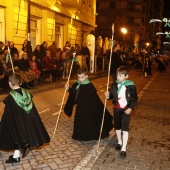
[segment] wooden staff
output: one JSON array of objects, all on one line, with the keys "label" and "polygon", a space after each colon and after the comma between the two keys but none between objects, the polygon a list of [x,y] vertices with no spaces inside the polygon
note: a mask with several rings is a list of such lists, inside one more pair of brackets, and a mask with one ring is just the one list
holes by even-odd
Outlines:
[{"label": "wooden staff", "polygon": [[7,39],[6,37],[6,42],[8,49],[8,54],[7,54],[10,58],[12,68],[13,74],[14,72],[13,61],[11,55],[9,45],[9,41],[8,43]]},{"label": "wooden staff", "polygon": [[[108,73],[107,86],[107,90],[105,91],[108,91],[109,84],[110,72],[111,63],[112,53],[113,46],[114,32],[114,22],[112,25],[112,40],[111,49],[109,63]],[[103,112],[103,116],[101,126],[99,138],[98,140],[97,153],[98,154],[100,146],[101,136],[103,128],[105,113],[106,107],[107,97],[105,97],[104,108]]]},{"label": "wooden staff", "polygon": [[[62,100],[62,101],[58,115],[55,127],[53,134],[52,140],[54,138],[58,125],[59,120],[61,113],[64,102],[65,97],[66,93],[67,90],[65,88],[64,94]],[[76,53],[74,51],[73,53],[73,59],[72,60],[70,69],[69,74],[67,81],[67,84],[69,82],[72,70],[74,59],[75,61],[75,57]]]}]

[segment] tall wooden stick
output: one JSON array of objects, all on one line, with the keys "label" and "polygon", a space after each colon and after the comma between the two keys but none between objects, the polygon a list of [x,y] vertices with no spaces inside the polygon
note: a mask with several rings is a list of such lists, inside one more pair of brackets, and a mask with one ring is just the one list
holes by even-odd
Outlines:
[{"label": "tall wooden stick", "polygon": [[[105,91],[108,91],[109,84],[110,72],[111,63],[112,53],[113,46],[114,42],[113,44],[114,34],[114,22],[112,25],[112,42],[110,55],[109,64],[108,72],[107,85],[107,90]],[[100,146],[101,136],[103,128],[104,120],[105,116],[105,112],[106,108],[107,97],[105,97],[104,108],[103,112],[103,116],[101,126],[99,138],[98,140],[97,153],[98,154]]]},{"label": "tall wooden stick", "polygon": [[9,43],[6,37],[6,42],[8,49],[8,54],[7,54],[10,58],[12,68],[13,74],[14,72],[13,61],[11,55],[9,45]]},{"label": "tall wooden stick", "polygon": [[[52,140],[54,138],[58,125],[59,120],[61,113],[64,102],[65,97],[66,93],[67,90],[65,88],[64,94],[62,100],[62,101],[58,115],[55,127],[53,134]],[[72,60],[70,69],[68,79],[67,80],[67,84],[69,82],[72,70],[74,59],[75,61],[75,57],[76,53],[73,53],[73,59]]]}]

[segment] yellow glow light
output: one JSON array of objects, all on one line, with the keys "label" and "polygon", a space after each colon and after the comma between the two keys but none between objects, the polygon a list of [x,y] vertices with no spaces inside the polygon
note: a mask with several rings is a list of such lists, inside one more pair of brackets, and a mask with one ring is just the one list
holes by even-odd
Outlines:
[{"label": "yellow glow light", "polygon": [[127,32],[127,29],[125,28],[121,28],[121,32],[124,34],[128,33]]}]

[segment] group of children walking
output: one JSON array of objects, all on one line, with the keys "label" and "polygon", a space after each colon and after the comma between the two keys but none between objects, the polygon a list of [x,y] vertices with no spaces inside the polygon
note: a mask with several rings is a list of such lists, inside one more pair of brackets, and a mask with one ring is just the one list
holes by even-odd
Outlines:
[{"label": "group of children walking", "polygon": [[[20,153],[22,153],[22,158],[26,157],[30,150],[34,148],[50,142],[50,138],[42,121],[32,100],[32,95],[26,90],[20,87],[21,81],[21,76],[16,73],[9,74],[9,85],[11,89],[10,94],[5,98],[4,102],[5,106],[3,115],[1,119],[0,128],[0,150],[14,150],[14,154],[9,157],[5,162],[8,163],[16,163],[20,162]],[[94,140],[98,140],[100,133],[102,120],[103,116],[104,106],[97,93],[96,89],[92,83],[88,78],[88,70],[85,68],[80,68],[77,73],[79,79],[71,86],[66,82],[65,87],[69,94],[67,101],[64,108],[64,112],[70,117],[72,115],[74,104],[76,108],[74,120],[74,125],[72,139],[83,141]],[[108,99],[112,99],[114,106],[114,116],[111,115],[107,109],[105,109],[105,114],[103,127],[101,135],[102,139],[109,137],[109,133],[113,127],[112,120],[114,123],[114,127],[116,131],[118,142],[115,147],[116,150],[121,150],[120,154],[122,157],[126,157],[126,150],[128,139],[130,116],[131,111],[136,107],[138,99],[136,87],[132,81],[128,80],[128,67],[122,66],[117,69],[117,79],[110,88],[109,91],[105,92],[105,96]]]}]

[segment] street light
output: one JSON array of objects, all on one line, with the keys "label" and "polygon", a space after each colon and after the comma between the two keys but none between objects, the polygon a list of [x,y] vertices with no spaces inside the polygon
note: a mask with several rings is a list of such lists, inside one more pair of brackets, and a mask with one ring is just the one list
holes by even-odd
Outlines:
[{"label": "street light", "polygon": [[121,32],[125,35],[127,33],[127,29],[125,28],[121,28]]},{"label": "street light", "polygon": [[146,43],[146,52],[148,52],[148,48],[150,44],[147,42]]},{"label": "street light", "polygon": [[121,32],[122,32],[124,36],[123,37],[123,53],[125,49],[125,42],[124,44],[125,38],[125,36],[127,32],[127,29],[125,28],[121,28]]},{"label": "street light", "polygon": [[146,44],[147,48],[149,45],[148,41]]}]

